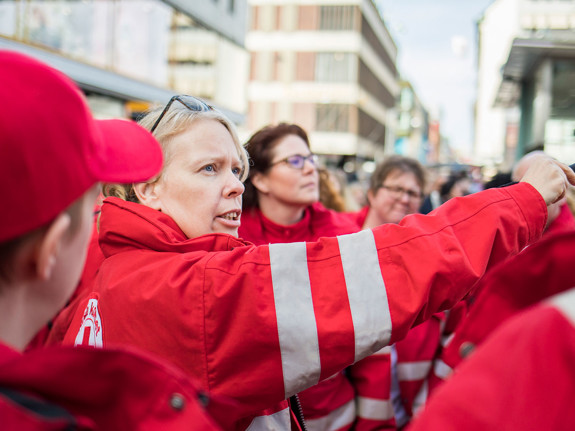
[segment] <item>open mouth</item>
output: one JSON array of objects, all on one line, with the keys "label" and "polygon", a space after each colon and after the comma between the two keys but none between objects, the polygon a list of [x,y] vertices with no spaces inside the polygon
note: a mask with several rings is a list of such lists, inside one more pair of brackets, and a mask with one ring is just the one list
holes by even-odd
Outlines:
[{"label": "open mouth", "polygon": [[217,216],[225,220],[232,221],[238,221],[240,218],[241,212],[239,211],[233,211]]}]

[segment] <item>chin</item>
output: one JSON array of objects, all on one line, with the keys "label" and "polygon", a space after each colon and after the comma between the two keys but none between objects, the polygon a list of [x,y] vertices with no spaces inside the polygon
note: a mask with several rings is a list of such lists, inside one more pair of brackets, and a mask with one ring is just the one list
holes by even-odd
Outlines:
[{"label": "chin", "polygon": [[238,228],[234,229],[226,230],[222,232],[220,233],[223,233],[228,234],[236,238],[238,238]]}]

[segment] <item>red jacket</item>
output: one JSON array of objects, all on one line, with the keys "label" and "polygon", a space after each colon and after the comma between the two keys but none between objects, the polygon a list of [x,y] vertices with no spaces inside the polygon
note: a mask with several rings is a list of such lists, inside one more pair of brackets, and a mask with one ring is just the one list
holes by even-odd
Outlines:
[{"label": "red jacket", "polygon": [[[430,386],[436,381],[434,364],[440,354],[445,340],[454,332],[454,326],[462,317],[465,310],[465,301],[460,301],[454,308],[448,311],[436,313],[429,319],[409,331],[406,337],[393,345],[395,361],[395,374],[397,379],[399,399],[391,399],[393,363],[391,349],[387,348],[356,363],[349,367],[349,372],[357,393],[357,419],[353,430],[359,431],[396,429],[398,425],[403,426],[424,405],[431,390]],[[401,422],[397,425],[396,418],[398,403],[405,412],[401,417]]]},{"label": "red jacket", "polygon": [[[208,416],[202,403],[209,405],[214,402],[198,392],[183,373],[145,356],[127,351],[101,350],[59,347],[36,350],[23,355],[4,344],[0,344],[0,425],[1,430],[34,431],[71,429],[84,430],[189,430],[192,423],[194,430],[216,430],[221,429],[213,419]],[[231,405],[219,404],[214,409],[230,409]]]},{"label": "red jacket", "polygon": [[[242,222],[239,232],[239,236],[257,245],[263,245],[271,243],[291,243],[299,241],[316,241],[322,237],[330,237],[359,231],[359,227],[350,222],[339,213],[325,208],[322,204],[316,203],[305,210],[302,220],[292,225],[287,226],[279,225],[266,218],[258,208],[247,210],[242,214]],[[306,428],[310,431],[342,431],[350,429],[355,419],[354,389],[344,373],[340,371],[333,376],[320,382],[319,384],[305,390],[298,394],[306,424]]]},{"label": "red jacket", "polygon": [[409,429],[410,431],[459,430],[473,431],[486,430],[534,430],[565,431],[575,429],[575,410],[572,405],[575,395],[575,277],[572,265],[575,261],[575,232],[551,236],[531,246],[507,264],[502,265],[488,274],[491,294],[483,290],[469,315],[486,323],[476,332],[469,332],[465,342],[460,348],[462,353],[467,353],[468,359],[461,364],[450,379],[438,388],[421,414]]},{"label": "red jacket", "polygon": [[307,208],[301,221],[293,225],[285,226],[276,224],[263,216],[257,207],[242,212],[241,225],[238,232],[239,236],[257,245],[263,245],[273,243],[291,243],[301,241],[316,241],[321,237],[333,237],[340,235],[357,232],[359,228],[352,218],[345,213],[340,213],[326,208],[318,202]]},{"label": "red jacket", "polygon": [[341,213],[343,216],[356,225],[357,225],[360,230],[363,226],[367,217],[370,207],[371,206],[367,205],[358,210],[359,211]]},{"label": "red jacket", "polygon": [[[126,344],[135,345],[169,359],[197,378],[202,387],[216,394],[224,394],[239,401],[246,416],[314,385],[354,362],[404,337],[412,326],[429,318],[434,312],[453,307],[489,267],[540,237],[547,215],[546,207],[539,193],[530,184],[523,183],[503,189],[495,189],[451,201],[430,216],[415,215],[407,217],[398,225],[384,225],[374,229],[310,243],[277,244],[255,247],[228,235],[215,233],[188,240],[171,218],[148,207],[111,198],[104,203],[100,223],[100,245],[106,258],[98,273],[91,300],[81,304],[67,335],[67,343],[101,345]],[[267,425],[256,421],[256,427]]]}]

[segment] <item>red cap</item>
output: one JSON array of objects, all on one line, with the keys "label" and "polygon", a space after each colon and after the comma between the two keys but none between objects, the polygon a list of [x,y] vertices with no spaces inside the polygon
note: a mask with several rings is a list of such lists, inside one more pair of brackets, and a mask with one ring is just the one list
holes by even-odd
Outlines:
[{"label": "red cap", "polygon": [[159,173],[163,160],[160,146],[150,133],[132,121],[124,120],[94,120],[82,93],[73,81],[60,72],[35,59],[13,51],[0,51],[0,173],[3,179],[0,216],[0,242],[17,237],[49,222],[98,182],[130,183],[144,181]]}]

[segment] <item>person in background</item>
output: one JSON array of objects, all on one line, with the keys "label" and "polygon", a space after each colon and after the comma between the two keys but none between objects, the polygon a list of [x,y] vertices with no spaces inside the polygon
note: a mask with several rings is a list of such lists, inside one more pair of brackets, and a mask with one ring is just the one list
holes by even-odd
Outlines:
[{"label": "person in background", "polygon": [[369,229],[387,223],[398,223],[407,215],[416,213],[420,207],[426,180],[425,168],[415,159],[398,155],[393,155],[386,158],[384,162],[380,163],[370,178],[370,184],[367,194],[367,200],[368,204],[359,211],[351,214],[356,224],[362,229]]},{"label": "person in background", "polygon": [[246,189],[243,198],[242,222],[239,231],[239,236],[257,245],[280,242],[314,241],[323,236],[334,236],[358,231],[357,227],[346,217],[333,210],[326,209],[320,202],[318,158],[311,152],[307,134],[300,126],[293,124],[281,123],[277,125],[264,127],[252,135],[246,144],[251,164],[249,177],[245,184]]},{"label": "person in background", "polygon": [[[461,315],[461,303],[458,303],[457,312],[443,311],[435,314],[429,319],[411,330],[404,339],[356,363],[349,368],[349,374],[356,390],[357,420],[353,428],[357,430],[394,429],[405,426],[415,412],[425,401],[427,393],[426,381],[431,371],[431,365],[441,346],[441,342],[456,323],[457,318]],[[426,175],[424,167],[415,159],[394,154],[377,166],[370,180],[370,187],[367,194],[369,205],[354,215],[358,224],[365,230],[386,223],[398,223],[406,216],[418,212],[426,184]]]},{"label": "person in background", "polygon": [[469,189],[471,185],[471,181],[470,179],[465,171],[452,172],[447,179],[439,185],[438,190],[431,192],[425,199],[420,209],[420,213],[427,214],[449,200],[455,197],[460,197],[469,194]]},{"label": "person in background", "polygon": [[[246,188],[243,201],[242,223],[239,229],[239,236],[257,245],[272,243],[290,243],[298,241],[314,241],[324,236],[334,236],[358,231],[356,225],[332,209],[326,209],[319,201],[323,191],[323,197],[333,203],[335,198],[340,196],[331,184],[328,171],[317,166],[317,160],[311,151],[307,134],[299,125],[281,123],[262,128],[251,136],[245,147],[251,159],[250,175],[245,184]],[[300,402],[308,431],[346,430],[350,428],[355,418],[354,391],[344,372],[340,371],[317,385],[298,394],[299,400],[293,400],[294,404]]]},{"label": "person in background", "polygon": [[92,117],[85,99],[74,83],[58,71],[30,57],[11,51],[0,51],[0,134],[0,170],[5,186],[2,197],[3,209],[0,213],[0,423],[3,430],[52,430],[61,429],[94,430],[147,429],[184,430],[193,422],[198,430],[215,430],[221,428],[203,409],[208,400],[181,371],[146,355],[127,350],[76,349],[59,347],[21,353],[35,335],[64,305],[74,290],[81,273],[92,228],[92,213],[101,181],[143,181],[157,174],[162,166],[162,151],[153,136],[135,123],[121,120],[96,121]]},{"label": "person in background", "polygon": [[[227,395],[238,403],[239,411],[227,413],[237,429],[290,429],[290,411],[286,409],[264,416],[253,414],[323,381],[349,365],[403,338],[412,327],[426,320],[434,313],[454,306],[489,268],[540,238],[547,216],[547,206],[562,196],[569,182],[575,184],[575,175],[565,166],[542,155],[518,184],[502,189],[489,190],[449,201],[431,216],[411,215],[400,222],[337,237],[325,237],[313,242],[254,245],[237,238],[242,214],[241,205],[248,160],[231,122],[200,99],[176,95],[164,108],[151,112],[140,123],[154,134],[163,147],[165,163],[159,176],[150,181],[106,187],[107,197],[101,208],[99,244],[105,257],[89,294],[79,306],[63,340],[65,344],[95,346],[127,345],[142,348],[180,366],[212,394]],[[298,146],[298,157],[278,153],[272,163],[292,169],[307,165],[305,188],[317,182],[317,176],[308,172],[314,157]]]}]

